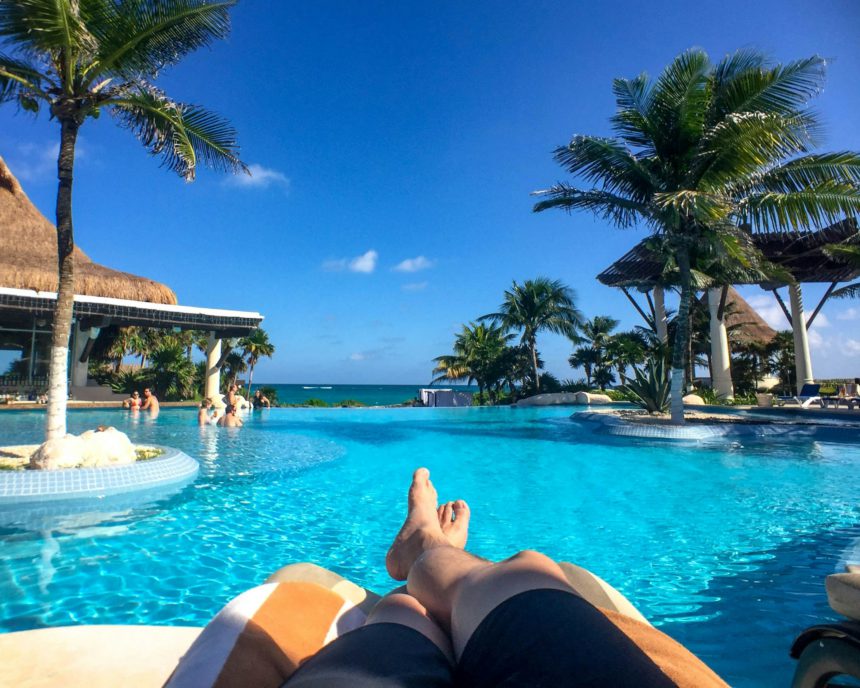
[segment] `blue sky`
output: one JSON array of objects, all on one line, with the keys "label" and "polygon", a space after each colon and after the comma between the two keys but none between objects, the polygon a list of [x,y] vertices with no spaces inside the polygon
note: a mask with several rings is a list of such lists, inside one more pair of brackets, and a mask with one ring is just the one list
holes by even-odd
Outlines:
[{"label": "blue sky", "polygon": [[[259,366],[255,378],[267,382],[422,383],[429,380],[433,357],[448,352],[458,325],[496,308],[511,281],[545,275],[571,284],[586,315],[614,314],[626,328],[640,323],[622,294],[598,284],[593,277],[645,235],[639,230],[620,231],[587,215],[532,214],[530,192],[563,178],[550,153],[576,133],[608,134],[613,107],[611,78],[657,72],[684,48],[702,47],[714,57],[751,45],[782,61],[818,53],[832,59],[826,90],[816,103],[827,125],[827,149],[859,149],[860,4],[852,0],[800,0],[669,2],[361,2],[275,3],[245,0],[234,10],[231,39],[194,55],[157,82],[177,99],[203,104],[229,118],[239,130],[243,158],[256,171],[253,178],[226,178],[203,171],[192,185],[168,173],[107,116],[87,123],[82,131],[75,192],[76,241],[94,260],[168,283],[186,304],[260,311],[279,353]],[[35,120],[8,107],[0,109],[0,151],[42,212],[53,217],[57,127],[44,116]],[[826,306],[813,331],[815,373],[818,377],[860,375],[860,302],[840,301]],[[545,336],[538,342],[549,369],[562,378],[579,376],[565,363],[571,347],[563,338]],[[771,296],[755,288],[741,290],[780,329],[787,326]],[[809,287],[806,301],[813,306],[823,289]]]}]

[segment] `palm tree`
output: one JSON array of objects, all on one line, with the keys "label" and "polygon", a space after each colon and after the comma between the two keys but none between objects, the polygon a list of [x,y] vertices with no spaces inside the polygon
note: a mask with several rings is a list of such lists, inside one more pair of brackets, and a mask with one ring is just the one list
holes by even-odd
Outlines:
[{"label": "palm tree", "polygon": [[758,52],[743,49],[714,65],[702,50],[690,50],[677,57],[654,82],[645,73],[632,79],[615,79],[613,87],[618,109],[611,122],[617,138],[578,136],[555,152],[555,159],[573,175],[580,175],[591,188],[579,188],[562,182],[537,194],[545,197],[534,206],[536,213],[552,208],[590,211],[622,228],[640,224],[649,228],[671,254],[680,289],[679,320],[672,355],[672,422],[683,423],[682,391],[689,338],[689,310],[693,295],[695,256],[708,253],[730,258],[739,267],[762,260],[749,241],[749,231],[779,232],[815,229],[860,211],[860,155],[854,152],[812,153],[820,127],[807,102],[820,92],[824,82],[825,60],[817,56],[775,66]]},{"label": "palm tree", "polygon": [[435,363],[433,383],[445,380],[466,380],[469,384],[473,381],[478,385],[480,395],[486,390],[494,393],[502,383],[505,377],[503,358],[508,342],[513,336],[505,333],[501,327],[490,324],[472,322],[463,326],[453,345],[453,354],[441,356],[433,359]]},{"label": "palm tree", "polygon": [[506,291],[504,301],[497,312],[482,316],[480,320],[491,319],[498,323],[506,330],[522,330],[521,343],[528,347],[532,361],[534,390],[538,394],[540,390],[538,356],[536,344],[537,333],[546,331],[564,335],[572,339],[576,338],[576,333],[583,321],[582,315],[575,305],[575,292],[560,281],[540,277],[534,280],[527,280],[521,285],[513,281],[512,288]]},{"label": "palm tree", "polygon": [[239,345],[242,349],[243,355],[248,362],[249,370],[248,397],[250,400],[251,394],[254,369],[260,358],[271,358],[275,352],[275,346],[270,341],[267,332],[261,328],[258,328],[249,335],[239,340]]},{"label": "palm tree", "polygon": [[582,368],[586,376],[586,382],[589,388],[591,388],[594,369],[599,364],[598,352],[590,346],[581,346],[574,350],[568,360],[569,363],[572,368]]},{"label": "palm tree", "polygon": [[224,357],[223,370],[225,374],[225,385],[228,389],[232,385],[238,384],[239,375],[247,370],[247,363],[241,352],[232,349]]},{"label": "palm tree", "polygon": [[202,0],[17,0],[0,2],[0,40],[10,52],[0,55],[0,103],[15,102],[22,110],[36,112],[45,108],[60,127],[56,216],[58,251],[58,291],[53,320],[46,433],[48,439],[66,435],[67,365],[75,283],[72,196],[76,142],[81,125],[105,111],[133,133],[152,154],[160,156],[167,167],[188,181],[193,180],[199,161],[218,170],[235,171],[245,169],[239,159],[235,132],[224,120],[195,105],[175,102],[150,82],[162,71],[193,51],[229,34],[229,9],[235,1],[213,2]]},{"label": "palm tree", "polygon": [[620,384],[627,385],[626,371],[630,368],[644,363],[648,356],[648,341],[637,329],[612,335],[606,346],[606,360],[608,365],[615,368],[619,376]]}]

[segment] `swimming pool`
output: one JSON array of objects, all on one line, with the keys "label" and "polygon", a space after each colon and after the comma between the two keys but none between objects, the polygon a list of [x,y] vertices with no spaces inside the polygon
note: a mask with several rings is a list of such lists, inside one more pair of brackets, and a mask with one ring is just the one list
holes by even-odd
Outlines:
[{"label": "swimming pool", "polygon": [[[835,570],[860,538],[860,451],[857,431],[834,429],[825,441],[695,444],[598,437],[570,418],[570,408],[478,409],[273,409],[256,415],[240,430],[196,427],[194,409],[164,409],[156,420],[115,410],[71,411],[69,429],[75,433],[102,423],[115,425],[137,441],[177,447],[202,462],[196,481],[177,490],[93,503],[75,513],[16,511],[0,513],[0,630],[9,631],[76,623],[204,624],[227,600],[288,562],[313,561],[381,592],[393,586],[383,567],[384,554],[404,515],[406,483],[414,466],[427,465],[443,499],[466,498],[473,508],[471,551],[495,559],[529,547],[588,567],[618,587],[657,625],[700,655],[735,686],[786,686],[794,666],[787,654],[791,639],[803,627],[832,615],[826,604],[822,578]],[[40,431],[42,416],[34,412],[0,412],[0,443],[24,443]]]}]

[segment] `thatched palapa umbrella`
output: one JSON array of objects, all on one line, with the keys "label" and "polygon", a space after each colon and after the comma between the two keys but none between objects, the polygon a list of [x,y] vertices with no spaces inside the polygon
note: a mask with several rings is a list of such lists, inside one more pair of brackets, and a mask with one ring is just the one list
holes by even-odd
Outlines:
[{"label": "thatched palapa umbrella", "polygon": [[[0,287],[56,292],[58,284],[57,234],[54,225],[33,205],[8,167],[0,156]],[[111,269],[95,263],[76,246],[74,253],[76,267],[75,294],[108,297],[172,305],[177,303],[176,295],[169,287],[149,279]]]},{"label": "thatched palapa umbrella", "polygon": [[[726,312],[725,319],[726,325],[730,332],[732,341],[745,345],[752,344],[767,345],[774,339],[777,333],[740,295],[733,287],[729,287],[727,295],[725,308]],[[706,292],[701,300],[707,309],[708,303],[708,296],[710,292]]]}]

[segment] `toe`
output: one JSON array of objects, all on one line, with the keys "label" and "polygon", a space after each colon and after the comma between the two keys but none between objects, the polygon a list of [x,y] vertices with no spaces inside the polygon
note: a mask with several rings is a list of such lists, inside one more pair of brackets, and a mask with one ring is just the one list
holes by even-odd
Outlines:
[{"label": "toe", "polygon": [[422,467],[415,470],[413,474],[413,485],[426,485],[429,481],[430,471],[426,468]]},{"label": "toe", "polygon": [[448,502],[441,506],[441,510],[440,525],[444,527],[452,522],[453,518],[453,502]]},{"label": "toe", "polygon": [[463,500],[456,500],[452,505],[452,509],[455,521],[456,522],[462,521],[464,525],[470,517],[470,510],[468,504]]}]

